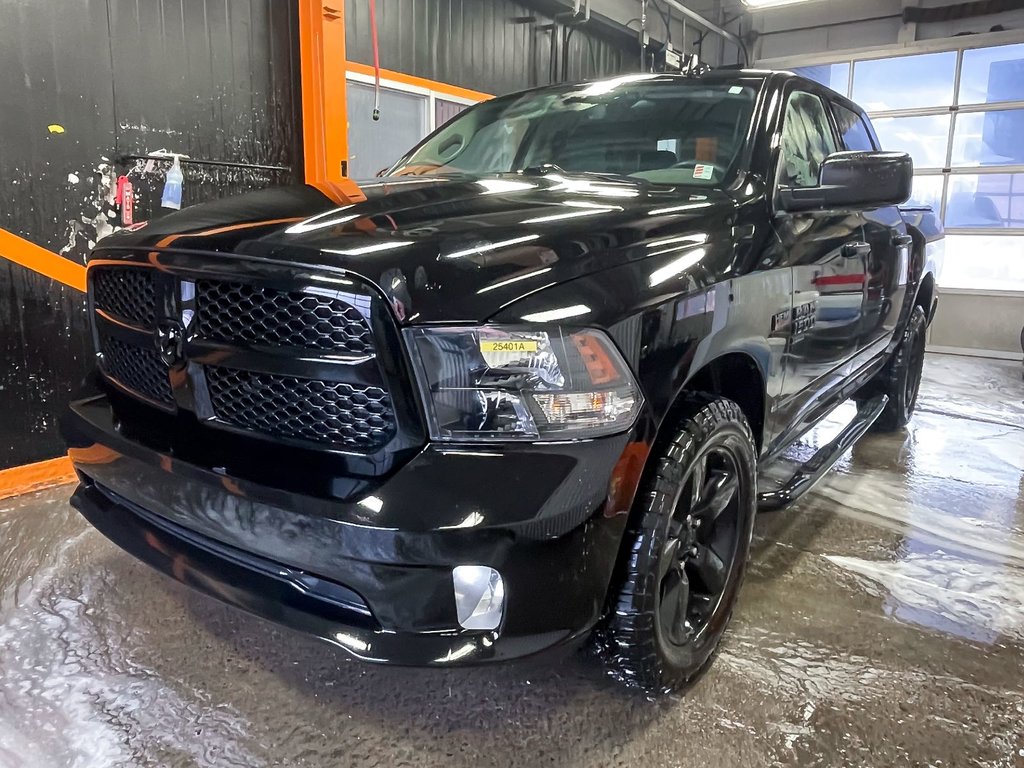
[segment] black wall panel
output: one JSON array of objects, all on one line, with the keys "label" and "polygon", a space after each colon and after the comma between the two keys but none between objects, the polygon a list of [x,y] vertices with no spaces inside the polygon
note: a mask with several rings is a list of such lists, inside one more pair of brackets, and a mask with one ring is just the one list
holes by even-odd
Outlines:
[{"label": "black wall panel", "polygon": [[[165,149],[199,159],[236,161],[289,168],[279,172],[227,169],[186,163],[183,205],[301,178],[301,99],[298,86],[297,3],[291,0],[108,0],[113,43],[111,51],[116,123],[115,156]],[[133,163],[130,175],[142,195],[142,212],[157,215],[163,176],[169,164],[157,164],[154,176],[141,173],[144,163]]]},{"label": "black wall panel", "polygon": [[84,303],[80,292],[0,258],[0,432],[0,469],[56,456],[64,452],[56,434],[56,420],[72,392],[80,383],[92,354],[86,330]]},{"label": "black wall panel", "polygon": [[[297,4],[287,0],[0,0],[0,224],[3,228],[80,264],[96,241],[118,224],[112,205],[113,183],[119,173],[129,173],[138,194],[136,221],[163,215],[158,206],[167,164],[158,164],[147,174],[142,162],[118,161],[122,156],[164,149],[193,157],[286,167],[284,172],[185,165],[184,204],[296,179],[301,173]],[[90,356],[82,294],[3,259],[0,255],[0,469],[61,454],[54,422],[86,370]]]},{"label": "black wall panel", "polygon": [[[102,175],[95,168],[113,153],[115,128],[106,2],[34,2],[30,0],[0,0],[0,97],[0,226],[55,251],[67,246],[82,218],[95,219]],[[86,250],[82,241],[68,249],[71,257],[79,261]],[[63,133],[49,131],[49,125],[59,126]]]},{"label": "black wall panel", "polygon": [[[377,17],[381,67],[489,93],[500,94],[551,82],[551,31],[540,28],[552,20],[529,4],[500,0],[377,0]],[[575,28],[568,45],[569,81],[637,70],[639,53],[634,45],[623,44],[622,40],[602,33],[595,22]],[[367,0],[345,0],[346,52],[348,59],[372,65],[372,49]],[[560,61],[563,28],[560,23],[556,31]],[[561,62],[554,79],[561,80]],[[532,17],[533,23],[523,23],[521,19]]]}]

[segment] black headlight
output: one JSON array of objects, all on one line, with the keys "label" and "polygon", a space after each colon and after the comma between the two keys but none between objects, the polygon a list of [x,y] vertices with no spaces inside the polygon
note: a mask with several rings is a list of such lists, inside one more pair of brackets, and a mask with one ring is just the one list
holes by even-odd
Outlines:
[{"label": "black headlight", "polygon": [[560,440],[597,437],[625,431],[633,424],[643,401],[638,386],[622,356],[604,333],[598,330],[500,326],[415,328],[405,330],[426,405],[431,436],[434,440]]}]

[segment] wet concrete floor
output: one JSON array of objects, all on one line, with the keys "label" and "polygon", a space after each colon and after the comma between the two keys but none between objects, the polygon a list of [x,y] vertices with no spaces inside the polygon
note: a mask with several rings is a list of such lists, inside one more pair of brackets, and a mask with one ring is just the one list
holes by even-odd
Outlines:
[{"label": "wet concrete floor", "polygon": [[[0,502],[0,766],[422,766],[714,766],[839,765],[1024,766],[1024,390],[1020,364],[929,355],[919,411],[905,433],[866,437],[818,488],[792,509],[759,518],[752,568],[721,655],[710,673],[686,696],[653,703],[621,690],[582,654],[560,661],[460,670],[418,670],[373,667],[349,661],[335,649],[199,596],[140,565],[92,531],[67,504],[70,487]],[[831,426],[809,436],[809,451]]]}]

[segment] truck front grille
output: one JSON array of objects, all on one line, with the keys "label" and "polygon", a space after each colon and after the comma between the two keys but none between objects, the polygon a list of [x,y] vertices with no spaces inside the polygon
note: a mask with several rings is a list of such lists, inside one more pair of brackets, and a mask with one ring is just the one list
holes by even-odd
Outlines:
[{"label": "truck front grille", "polygon": [[174,399],[169,381],[168,368],[161,360],[155,349],[136,346],[105,335],[100,341],[101,367],[105,374],[123,388],[166,407],[174,407]]},{"label": "truck front grille", "polygon": [[268,435],[283,436],[342,446],[346,448],[367,452],[382,448],[393,436],[396,429],[389,394],[379,387],[360,387],[345,383],[276,375],[208,365],[205,372],[216,418],[236,427]]},{"label": "truck front grille", "polygon": [[95,315],[93,320],[102,373],[128,394],[168,411],[192,411],[202,428],[226,430],[308,444],[310,448],[373,454],[384,449],[402,430],[391,393],[393,386],[406,392],[407,381],[383,370],[376,352],[397,342],[395,329],[387,323],[387,313],[373,308],[383,297],[357,279],[325,277],[321,284],[304,277],[300,284],[286,267],[245,281],[228,276],[237,263],[225,259],[213,276],[188,253],[179,262],[161,251],[160,269],[139,261],[137,266],[98,264],[89,269],[89,283]]},{"label": "truck front grille", "polygon": [[94,271],[91,283],[94,306],[116,319],[141,328],[151,329],[155,326],[156,308],[156,294],[153,278],[153,270],[139,267],[106,267]]},{"label": "truck front grille", "polygon": [[283,291],[262,286],[232,281],[198,280],[196,284],[196,300],[199,335],[209,339],[230,344],[324,350],[357,355],[373,354],[374,346],[371,330],[365,317],[369,312],[370,296],[332,291]]}]

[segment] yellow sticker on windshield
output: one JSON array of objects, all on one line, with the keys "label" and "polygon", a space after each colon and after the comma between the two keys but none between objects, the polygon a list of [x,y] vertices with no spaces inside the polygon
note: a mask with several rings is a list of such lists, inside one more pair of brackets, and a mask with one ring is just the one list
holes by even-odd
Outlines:
[{"label": "yellow sticker on windshield", "polygon": [[480,340],[480,352],[500,352],[523,353],[537,352],[538,348],[538,342],[534,340],[507,339],[509,340]]}]

